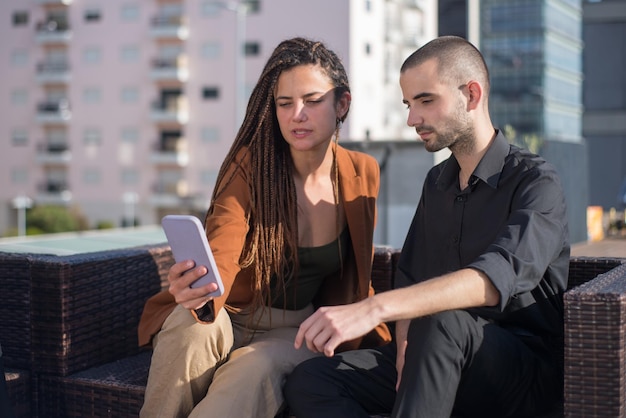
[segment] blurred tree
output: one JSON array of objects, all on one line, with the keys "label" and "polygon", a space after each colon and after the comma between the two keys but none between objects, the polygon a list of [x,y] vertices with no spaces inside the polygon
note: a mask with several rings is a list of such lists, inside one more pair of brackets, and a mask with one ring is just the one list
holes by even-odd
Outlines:
[{"label": "blurred tree", "polygon": [[539,154],[543,145],[543,139],[537,134],[533,133],[518,135],[515,129],[512,125],[508,124],[503,127],[503,133],[509,142],[511,143],[527,149],[536,154]]},{"label": "blurred tree", "polygon": [[96,229],[111,229],[115,227],[114,223],[112,221],[104,220],[100,220],[96,225]]},{"label": "blurred tree", "polygon": [[43,205],[34,207],[27,211],[26,219],[27,229],[27,235],[31,235],[51,233],[68,232],[80,231],[89,229],[88,222],[82,213],[76,208],[69,208],[61,206],[47,205]]}]

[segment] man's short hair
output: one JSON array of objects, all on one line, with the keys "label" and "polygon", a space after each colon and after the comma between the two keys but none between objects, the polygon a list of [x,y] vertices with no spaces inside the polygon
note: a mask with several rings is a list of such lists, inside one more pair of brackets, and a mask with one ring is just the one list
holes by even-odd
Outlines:
[{"label": "man's short hair", "polygon": [[456,36],[443,36],[434,39],[424,45],[410,55],[404,62],[401,68],[401,73],[409,69],[420,65],[429,60],[433,59],[437,60],[440,79],[446,82],[463,84],[472,79],[480,82],[488,96],[490,85],[488,68],[480,51],[472,44],[463,38]]}]

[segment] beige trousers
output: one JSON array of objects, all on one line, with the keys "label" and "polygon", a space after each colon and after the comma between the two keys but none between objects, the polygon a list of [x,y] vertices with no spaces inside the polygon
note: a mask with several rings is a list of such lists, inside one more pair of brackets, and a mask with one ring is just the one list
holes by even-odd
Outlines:
[{"label": "beige trousers", "polygon": [[280,309],[268,308],[257,312],[251,322],[247,313],[229,313],[222,309],[213,324],[198,324],[189,311],[178,305],[167,319],[153,342],[154,349],[143,406],[140,413],[141,418],[201,417],[206,418],[273,418],[283,405],[282,387],[287,376],[297,364],[316,355],[304,347],[299,350],[294,349],[293,344],[299,324],[313,312],[312,305],[300,311],[284,311]]}]

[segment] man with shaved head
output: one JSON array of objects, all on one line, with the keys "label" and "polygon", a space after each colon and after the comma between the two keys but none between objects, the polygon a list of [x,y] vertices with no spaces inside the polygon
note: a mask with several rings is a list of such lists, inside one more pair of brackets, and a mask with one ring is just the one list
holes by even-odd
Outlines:
[{"label": "man with shaved head", "polygon": [[[367,417],[371,414],[390,413],[392,417],[530,417],[548,411],[561,398],[563,378],[562,364],[563,324],[562,295],[567,286],[570,247],[564,196],[557,171],[541,157],[509,143],[491,121],[488,107],[489,73],[482,55],[473,45],[460,37],[446,36],[432,40],[408,57],[401,68],[400,83],[404,102],[408,110],[407,124],[415,129],[428,152],[449,148],[451,156],[430,170],[423,185],[422,194],[402,250],[392,290],[353,304],[319,309],[301,325],[294,346],[326,354],[301,364],[289,377],[285,391],[288,402],[297,418]],[[377,349],[334,353],[340,342],[365,334],[379,323],[396,321],[394,343]]]}]

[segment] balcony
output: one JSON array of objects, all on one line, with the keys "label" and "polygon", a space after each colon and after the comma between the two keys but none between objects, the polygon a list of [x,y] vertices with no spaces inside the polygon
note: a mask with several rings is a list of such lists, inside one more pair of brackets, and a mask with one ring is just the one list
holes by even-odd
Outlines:
[{"label": "balcony", "polygon": [[64,84],[69,83],[70,79],[69,65],[64,62],[42,62],[37,65],[37,72],[36,77],[37,81],[44,84],[47,83],[62,83]]},{"label": "balcony", "polygon": [[422,0],[404,0],[404,3],[405,7],[423,10]]},{"label": "balcony", "polygon": [[40,102],[37,107],[37,113],[36,118],[38,122],[43,123],[66,124],[71,118],[71,113],[68,101],[65,99],[52,100],[50,99],[43,102]]},{"label": "balcony", "polygon": [[186,40],[189,34],[189,30],[186,24],[183,16],[173,15],[175,16],[157,16],[151,19],[151,34],[154,39],[169,39]]},{"label": "balcony", "polygon": [[59,5],[63,5],[68,6],[72,4],[74,0],[36,0],[36,3],[42,5],[46,6],[50,5],[52,6]]},{"label": "balcony", "polygon": [[38,204],[63,205],[67,205],[72,199],[72,194],[66,181],[49,180],[39,185],[36,200]]},{"label": "balcony", "polygon": [[189,114],[187,100],[183,95],[176,98],[171,98],[164,100],[157,101],[152,104],[151,118],[154,122],[161,123],[165,123],[186,124],[189,119]]},{"label": "balcony", "polygon": [[71,153],[68,144],[62,143],[52,143],[47,141],[38,145],[36,160],[41,164],[58,165],[63,165],[68,164],[71,160]]},{"label": "balcony", "polygon": [[405,33],[404,36],[404,45],[408,47],[412,47],[414,48],[418,47],[423,44],[423,40],[421,36],[416,32],[413,32],[409,33]]},{"label": "balcony", "polygon": [[174,182],[158,181],[153,187],[153,194],[149,197],[150,204],[156,207],[168,207],[177,208],[181,206],[181,202],[183,202],[188,193],[188,186],[185,180],[172,181]]},{"label": "balcony", "polygon": [[183,82],[187,81],[189,76],[188,67],[186,56],[182,55],[175,58],[155,58],[152,62],[152,67],[151,76],[154,81],[174,81]]},{"label": "balcony", "polygon": [[397,29],[397,26],[393,26],[392,24],[388,24],[387,29],[385,36],[385,39],[386,43],[394,45],[401,45],[404,41],[403,37],[404,38],[403,34],[401,30]]},{"label": "balcony", "polygon": [[36,26],[36,40],[41,44],[68,44],[72,37],[72,33],[67,22],[61,19],[50,19],[43,22],[39,22]]},{"label": "balcony", "polygon": [[151,162],[158,165],[175,165],[179,167],[183,167],[187,166],[189,161],[188,146],[187,140],[182,138],[178,138],[170,141],[160,141],[155,144],[154,150],[150,157]]}]

